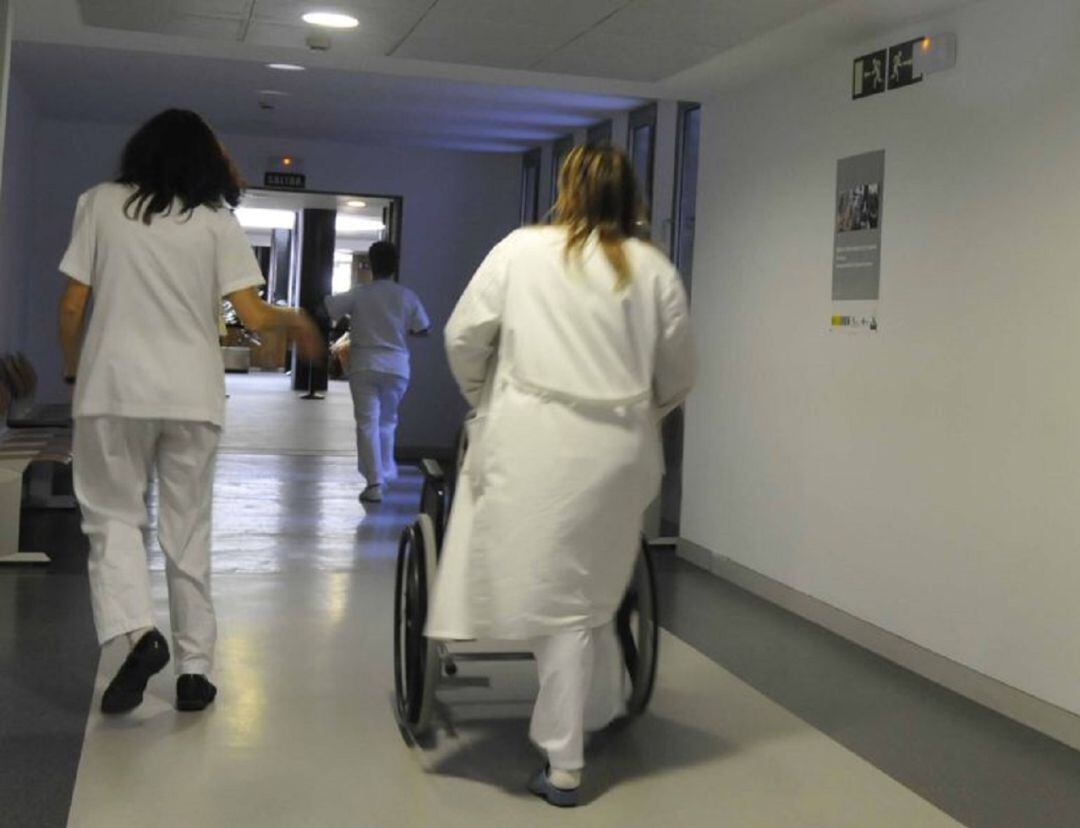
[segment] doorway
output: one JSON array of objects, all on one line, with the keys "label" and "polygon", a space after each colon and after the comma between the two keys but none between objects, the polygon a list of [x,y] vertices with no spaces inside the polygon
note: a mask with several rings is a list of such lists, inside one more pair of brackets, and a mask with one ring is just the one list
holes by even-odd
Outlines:
[{"label": "doorway", "polygon": [[[305,308],[318,320],[322,301],[329,293],[343,292],[371,277],[366,251],[376,241],[390,241],[400,248],[404,199],[394,196],[265,189],[246,190],[235,215],[251,242],[266,281],[263,297],[274,305]],[[287,371],[296,367],[284,335],[266,334],[255,336],[246,333],[234,315],[226,314],[226,344],[251,348],[250,367],[257,370]],[[312,245],[327,246],[312,256]],[[317,390],[326,390],[324,380]]]}]

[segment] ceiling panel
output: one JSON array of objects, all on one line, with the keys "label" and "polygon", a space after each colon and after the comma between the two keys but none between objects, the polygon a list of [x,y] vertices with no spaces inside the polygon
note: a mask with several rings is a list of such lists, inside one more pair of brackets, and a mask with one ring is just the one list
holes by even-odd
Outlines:
[{"label": "ceiling panel", "polygon": [[533,68],[539,71],[650,82],[660,80],[707,60],[717,51],[712,45],[678,40],[667,41],[656,38],[616,36],[593,30],[554,54],[538,62]]},{"label": "ceiling panel", "polygon": [[79,5],[83,22],[91,26],[114,28],[135,31],[140,30],[157,31],[173,17],[173,11],[167,4],[157,3],[141,3],[136,0],[81,0]]},{"label": "ceiling panel", "polygon": [[505,48],[523,47],[532,51],[533,47],[542,47],[550,51],[559,47],[578,32],[578,28],[569,28],[555,23],[527,24],[506,19],[489,19],[481,17],[468,17],[446,11],[440,12],[441,4],[431,14],[427,15],[409,38],[419,40],[434,40],[451,39],[460,43],[466,52],[470,49]]},{"label": "ceiling panel", "polygon": [[527,44],[511,41],[502,37],[466,40],[450,37],[425,37],[413,35],[393,52],[394,57],[438,62],[467,64],[512,69],[528,68],[548,55],[555,47],[551,41]]},{"label": "ceiling panel", "polygon": [[827,4],[833,0],[768,0],[764,2],[747,2],[743,0],[636,0],[623,8],[604,23],[601,28],[604,33],[629,37],[658,38],[665,40],[686,39],[726,48],[791,21]]},{"label": "ceiling panel", "polygon": [[189,15],[177,15],[161,29],[161,33],[177,36],[204,39],[238,40],[242,35],[243,20],[232,18],[223,18]]},{"label": "ceiling panel", "polygon": [[629,5],[633,0],[439,0],[428,16],[435,19],[456,18],[467,20],[482,20],[526,26],[545,26],[551,28],[569,29],[578,33],[596,24],[616,11]]},{"label": "ceiling panel", "polygon": [[194,15],[209,16],[247,18],[253,0],[174,0],[171,4],[174,11],[178,13]]},{"label": "ceiling panel", "polygon": [[230,17],[216,17],[175,13],[154,8],[149,4],[140,8],[133,14],[124,14],[123,4],[117,2],[99,3],[86,10],[83,21],[88,25],[130,31],[147,32],[199,39],[237,41],[242,31],[242,18]]}]

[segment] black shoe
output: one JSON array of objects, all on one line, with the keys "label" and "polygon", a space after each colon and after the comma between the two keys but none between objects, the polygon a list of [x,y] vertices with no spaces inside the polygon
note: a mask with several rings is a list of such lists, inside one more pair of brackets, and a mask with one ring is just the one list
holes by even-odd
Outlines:
[{"label": "black shoe", "polygon": [[132,649],[118,672],[104,692],[101,703],[102,712],[110,715],[128,712],[141,704],[148,679],[167,665],[170,658],[168,645],[165,639],[158,630],[153,629],[142,636]]},{"label": "black shoe", "polygon": [[176,688],[177,700],[176,704],[177,710],[194,712],[204,710],[216,697],[216,688],[204,675],[196,674],[185,674],[178,677]]}]

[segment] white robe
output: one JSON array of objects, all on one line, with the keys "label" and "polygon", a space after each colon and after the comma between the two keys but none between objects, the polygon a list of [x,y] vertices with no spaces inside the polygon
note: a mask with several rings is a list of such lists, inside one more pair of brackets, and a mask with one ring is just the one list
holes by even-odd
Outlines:
[{"label": "white robe", "polygon": [[694,361],[685,291],[677,271],[658,249],[633,239],[624,243],[633,274],[629,287],[616,291],[614,271],[594,237],[579,256],[564,257],[566,230],[551,227],[517,230],[491,252],[465,290],[445,330],[451,370],[476,414],[468,422],[470,445],[459,479],[429,614],[427,635],[441,639],[528,639],[609,623],[623,598],[638,552],[643,512],[656,495],[663,469],[659,419],[683,400],[693,383]]}]

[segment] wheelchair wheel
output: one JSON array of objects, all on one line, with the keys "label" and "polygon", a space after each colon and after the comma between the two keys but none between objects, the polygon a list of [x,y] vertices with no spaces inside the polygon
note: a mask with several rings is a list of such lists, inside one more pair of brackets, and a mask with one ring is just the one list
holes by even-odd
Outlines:
[{"label": "wheelchair wheel", "polygon": [[649,547],[643,539],[641,551],[627,594],[616,616],[616,627],[623,654],[625,666],[631,681],[631,689],[627,704],[628,715],[632,717],[640,716],[647,708],[654,689],[658,660],[659,628],[656,580]]},{"label": "wheelchair wheel", "polygon": [[395,689],[397,712],[400,725],[414,737],[423,734],[429,726],[434,703],[435,688],[439,677],[439,659],[436,645],[424,636],[430,594],[434,584],[436,565],[436,549],[435,530],[430,516],[423,514],[403,532],[399,547],[396,573],[394,635]]}]

